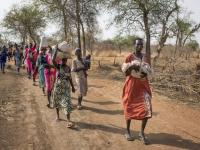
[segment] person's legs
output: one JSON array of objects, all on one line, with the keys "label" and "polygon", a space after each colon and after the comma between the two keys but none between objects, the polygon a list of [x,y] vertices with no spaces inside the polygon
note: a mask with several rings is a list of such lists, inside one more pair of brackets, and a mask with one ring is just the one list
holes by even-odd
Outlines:
[{"label": "person's legs", "polygon": [[67,116],[67,121],[70,122],[70,113],[68,113]]},{"label": "person's legs", "polygon": [[35,85],[36,79],[37,74],[38,72],[37,68],[35,68],[33,74],[33,85]]},{"label": "person's legs", "polygon": [[79,97],[78,95],[78,104],[77,108],[80,110],[82,107],[82,98],[84,98],[80,95]]},{"label": "person's legs", "polygon": [[133,136],[132,136],[130,131],[131,119],[127,119],[129,120],[126,120],[127,132],[125,135],[125,138],[129,141],[133,141],[134,140]]},{"label": "person's legs", "polygon": [[70,117],[70,113],[68,113],[67,116],[67,122],[68,120],[67,127],[69,128],[73,128],[75,124],[72,122],[71,123]]},{"label": "person's legs", "polygon": [[127,119],[129,120],[126,120],[127,129],[127,133],[130,134],[130,128],[131,120]]},{"label": "person's legs", "polygon": [[5,63],[3,61],[2,68],[3,73],[5,73]]},{"label": "person's legs", "polygon": [[45,87],[42,87],[43,94],[45,95]]},{"label": "person's legs", "polygon": [[51,91],[48,91],[47,95],[48,101],[47,107],[48,106],[50,108],[51,94]]},{"label": "person's legs", "polygon": [[146,139],[144,131],[148,121],[148,118],[146,118],[142,120],[141,131],[139,134],[140,140],[144,142],[143,143],[147,145],[148,144],[150,144],[150,142]]},{"label": "person's legs", "polygon": [[78,105],[80,105],[81,107],[82,103],[82,96],[78,96]]},{"label": "person's legs", "polygon": [[31,79],[31,71],[29,70],[28,74],[28,78]]},{"label": "person's legs", "polygon": [[56,120],[60,120],[59,113],[59,108],[56,108],[57,117]]},{"label": "person's legs", "polygon": [[148,121],[148,118],[146,118],[142,120],[141,131],[142,132],[140,132],[142,136],[145,136],[144,131]]},{"label": "person's legs", "polygon": [[2,63],[1,61],[0,64],[0,66],[1,72],[3,68]]}]

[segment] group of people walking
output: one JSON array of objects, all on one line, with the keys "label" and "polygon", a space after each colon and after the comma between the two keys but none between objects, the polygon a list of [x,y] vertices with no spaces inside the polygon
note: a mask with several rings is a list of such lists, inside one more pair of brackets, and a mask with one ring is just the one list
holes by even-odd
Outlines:
[{"label": "group of people walking", "polygon": [[[21,62],[25,62],[29,79],[33,78],[33,85],[35,85],[37,73],[39,76],[39,85],[45,95],[47,92],[48,104],[48,108],[56,108],[57,120],[60,120],[60,111],[62,110],[66,116],[68,121],[67,127],[71,128],[75,124],[71,121],[70,116],[73,108],[71,100],[71,92],[77,92],[78,96],[78,104],[77,109],[81,109],[83,97],[87,95],[87,71],[90,67],[90,56],[83,58],[82,53],[80,48],[75,49],[74,53],[75,57],[72,61],[72,67],[67,64],[69,58],[63,53],[61,60],[57,60],[57,54],[62,51],[57,47],[53,51],[50,46],[46,47],[42,47],[39,52],[39,50],[35,44],[30,44],[25,47],[24,56],[22,52],[22,47],[15,45],[16,50],[15,55],[16,64],[18,72],[20,71]],[[123,104],[124,112],[126,123],[126,129],[125,138],[129,141],[134,141],[134,136],[132,135],[130,130],[131,120],[142,120],[141,129],[139,134],[140,140],[145,144],[150,144],[146,137],[144,131],[148,121],[148,119],[152,117],[152,108],[151,101],[152,95],[149,83],[148,77],[151,71],[150,67],[146,62],[146,56],[142,52],[144,43],[142,39],[139,38],[135,40],[135,49],[126,59],[122,67],[122,72],[125,74],[126,78],[123,90],[122,100]],[[0,63],[2,69],[5,65],[5,58],[7,49],[4,47],[0,54]],[[75,87],[72,78],[72,71],[75,75],[76,89]]]},{"label": "group of people walking", "polygon": [[[56,108],[57,120],[60,121],[60,110],[62,110],[66,116],[68,121],[67,127],[71,128],[75,124],[71,121],[70,116],[73,108],[71,100],[71,92],[77,92],[78,96],[78,102],[77,109],[81,110],[82,106],[82,102],[83,96],[87,96],[87,78],[88,62],[90,62],[90,58],[88,59],[83,58],[81,49],[77,48],[74,53],[76,58],[72,62],[72,66],[69,66],[68,63],[69,56],[64,53],[57,47],[53,50],[50,46],[41,48],[39,52],[36,45],[31,44],[25,48],[24,60],[26,65],[28,76],[29,79],[33,78],[33,85],[35,85],[37,73],[39,77],[39,86],[42,90],[44,95],[47,95],[48,102],[47,106],[50,108]],[[75,87],[72,78],[71,72],[74,72],[75,76],[75,81],[77,86],[75,90]],[[61,58],[57,60],[57,53],[63,53]]]},{"label": "group of people walking", "polygon": [[17,71],[20,72],[21,64],[22,66],[22,61],[24,56],[23,55],[23,47],[19,45],[15,44],[13,44],[15,45],[9,44],[8,49],[5,45],[2,47],[0,47],[0,68],[3,74],[5,74],[5,69],[6,63],[14,60],[14,62],[17,68]]}]

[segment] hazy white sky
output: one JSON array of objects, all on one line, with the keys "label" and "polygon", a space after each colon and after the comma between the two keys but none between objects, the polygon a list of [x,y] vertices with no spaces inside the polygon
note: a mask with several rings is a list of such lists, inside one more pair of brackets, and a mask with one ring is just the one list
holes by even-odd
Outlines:
[{"label": "hazy white sky", "polygon": [[[192,17],[194,21],[199,22],[200,22],[200,7],[199,9],[200,4],[200,0],[182,0],[183,6],[189,11],[193,12],[194,13],[190,16]],[[112,27],[108,29],[106,29],[107,24],[109,21],[109,16],[105,14],[102,15],[102,16],[98,18],[99,22],[100,22],[100,26],[103,32],[102,35],[103,39],[111,38],[117,34],[117,32],[116,28]],[[18,4],[24,1],[28,2],[27,1],[29,0],[0,0],[0,20],[2,20],[5,15],[9,10],[12,6],[14,4]],[[49,34],[55,31],[56,29],[55,30],[51,29],[54,27],[52,25],[47,31],[48,35]],[[198,41],[200,42],[200,36],[198,33],[196,36]]]}]

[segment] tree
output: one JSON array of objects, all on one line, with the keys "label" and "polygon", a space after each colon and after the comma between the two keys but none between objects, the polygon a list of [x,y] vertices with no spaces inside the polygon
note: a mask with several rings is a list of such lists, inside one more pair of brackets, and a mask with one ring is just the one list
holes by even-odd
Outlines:
[{"label": "tree", "polygon": [[[160,55],[160,54],[163,48],[164,47],[167,40],[170,36],[170,34],[173,34],[174,24],[174,23],[176,20],[176,14],[179,13],[180,6],[178,4],[178,0],[173,0],[175,1],[171,1],[171,3],[160,6],[161,7],[167,7],[165,8],[161,8],[165,11],[158,13],[155,10],[154,14],[155,12],[154,16],[156,16],[155,19],[157,19],[157,25],[155,31],[156,31],[156,33],[159,28],[158,26],[160,26],[160,30],[157,34],[158,34],[158,41],[157,54],[154,58],[154,64],[156,61],[158,57],[159,59]],[[168,7],[165,6],[167,5]]]},{"label": "tree", "polygon": [[190,48],[191,50],[195,51],[199,48],[199,44],[196,40],[192,40],[186,44],[186,47]]},{"label": "tree", "polygon": [[[174,4],[174,0],[164,0],[166,1],[160,0],[133,0],[129,1],[119,0],[111,0],[107,2],[108,9],[113,9],[117,14],[114,21],[118,24],[125,24],[126,29],[131,30],[141,30],[145,33],[146,39],[146,51],[148,62],[149,63],[151,63],[151,46],[150,48],[151,41],[151,37],[154,35],[153,30],[161,21],[161,20],[167,22],[168,20],[167,18],[166,20],[167,14],[172,15],[167,11],[166,13],[166,9],[171,8],[172,8],[171,5]],[[166,23],[163,22],[163,25],[166,26]],[[162,32],[165,33],[165,32],[166,31]]]},{"label": "tree", "polygon": [[120,55],[122,51],[123,46],[124,47],[128,48],[132,47],[133,43],[133,40],[134,42],[136,38],[137,40],[137,36],[133,36],[127,35],[129,36],[123,36],[123,37],[119,35],[115,36],[117,37],[114,37],[113,41],[116,46],[118,47]]},{"label": "tree", "polygon": [[185,45],[190,38],[194,36],[194,33],[198,32],[200,28],[200,23],[196,24],[198,23],[195,23],[189,19],[183,18],[178,18],[176,21],[176,26],[175,30],[178,32],[176,32],[177,34],[178,46],[181,47],[185,46]]},{"label": "tree", "polygon": [[68,40],[68,34],[71,27],[71,22],[73,23],[71,19],[70,21],[70,17],[69,14],[67,10],[69,9],[71,5],[70,6],[69,0],[38,0],[34,0],[34,4],[38,6],[39,8],[43,8],[47,12],[46,15],[49,19],[49,21],[53,21],[53,23],[58,23],[61,27],[62,30],[64,34],[64,40]]},{"label": "tree", "polygon": [[33,5],[27,5],[20,8],[15,7],[10,10],[6,16],[3,21],[3,26],[10,31],[11,34],[17,34],[21,36],[23,40],[22,40],[24,43],[28,36],[30,36],[35,43],[38,39],[38,33],[43,31],[41,30],[44,29],[46,25],[45,20],[44,12],[41,10],[40,10]]},{"label": "tree", "polygon": [[[65,40],[67,40],[67,41],[71,38],[73,39],[75,34],[74,29],[75,29],[77,37],[77,46],[81,48],[83,44],[83,55],[86,55],[86,33],[87,33],[92,30],[91,26],[96,26],[97,20],[96,22],[97,12],[98,12],[96,8],[96,0],[91,1],[91,0],[40,0],[35,0],[35,2],[39,5],[43,5],[48,12],[49,15],[54,21],[56,17],[56,20],[60,23],[64,30],[65,36]],[[72,43],[74,43],[74,42],[72,39]]]}]

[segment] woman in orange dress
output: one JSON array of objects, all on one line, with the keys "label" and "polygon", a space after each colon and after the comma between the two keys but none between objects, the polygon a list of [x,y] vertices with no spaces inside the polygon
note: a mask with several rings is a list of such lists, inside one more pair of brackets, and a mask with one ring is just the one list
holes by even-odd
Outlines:
[{"label": "woman in orange dress", "polygon": [[[124,72],[126,75],[125,86],[124,84],[122,99],[123,99],[124,113],[126,121],[127,127],[127,132],[125,136],[128,141],[133,141],[134,139],[132,135],[131,136],[130,128],[131,120],[142,120],[142,124],[141,129],[139,136],[141,140],[142,140],[144,144],[149,144],[149,143],[145,136],[144,132],[148,119],[152,117],[151,100],[152,95],[151,92],[148,79],[147,80],[147,75],[143,74],[142,73],[140,77],[134,77],[132,74],[133,69],[134,71],[139,72],[141,69],[136,66],[132,66],[124,70]],[[125,61],[125,64],[130,64],[132,61],[137,60],[141,62],[141,63],[145,61],[145,55],[141,52],[143,48],[143,40],[138,38],[135,42],[135,46],[136,52],[133,53],[128,56]]]}]

